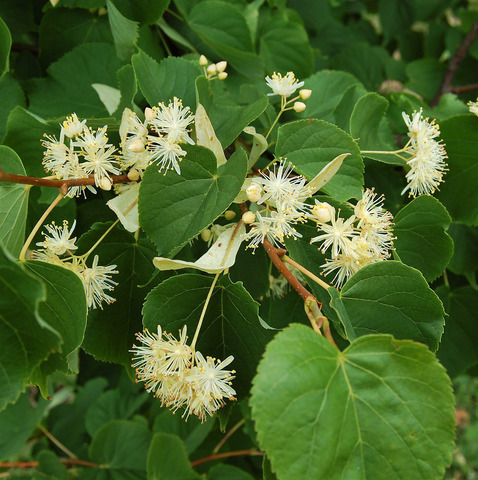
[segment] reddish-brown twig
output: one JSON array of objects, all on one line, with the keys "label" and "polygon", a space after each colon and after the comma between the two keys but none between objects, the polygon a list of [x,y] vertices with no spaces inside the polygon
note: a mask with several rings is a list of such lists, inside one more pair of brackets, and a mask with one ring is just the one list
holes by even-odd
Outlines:
[{"label": "reddish-brown twig", "polygon": [[478,22],[475,22],[472,28],[463,40],[460,46],[450,60],[439,91],[429,106],[436,106],[439,102],[442,95],[452,91],[452,82],[458,68],[477,35],[478,35]]},{"label": "reddish-brown twig", "polygon": [[191,466],[194,467],[203,463],[219,459],[237,456],[242,456],[247,455],[251,456],[254,455],[258,455],[262,456],[266,453],[253,449],[245,450],[229,452],[212,454],[208,456],[191,462]]}]

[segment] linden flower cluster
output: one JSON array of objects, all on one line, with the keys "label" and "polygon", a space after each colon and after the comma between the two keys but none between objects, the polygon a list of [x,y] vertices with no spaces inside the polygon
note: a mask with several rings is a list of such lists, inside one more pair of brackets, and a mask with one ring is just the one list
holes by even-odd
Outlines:
[{"label": "linden flower cluster", "polygon": [[202,54],[199,59],[199,63],[203,68],[204,74],[208,80],[215,80],[213,79],[225,80],[228,76],[227,72],[224,71],[227,67],[227,61],[221,61],[217,63],[213,63],[208,65],[208,59]]},{"label": "linden flower cluster", "polygon": [[[40,247],[32,253],[32,258],[38,260],[64,267],[76,273],[83,283],[85,290],[88,308],[102,308],[102,302],[104,301],[109,304],[116,300],[106,292],[112,291],[117,283],[110,279],[112,274],[117,274],[116,265],[106,266],[107,267],[98,265],[99,259],[98,255],[95,256],[91,267],[86,266],[86,257],[75,256],[71,253],[78,248],[75,244],[76,238],[71,238],[76,225],[76,220],[73,224],[70,230],[66,219],[62,226],[58,226],[53,222],[45,227],[48,233],[42,232],[45,241],[35,244]],[[59,258],[67,253],[68,257]]]},{"label": "linden flower cluster", "polygon": [[[116,149],[113,145],[108,143],[108,138],[106,132],[107,126],[100,128],[95,131],[86,126],[86,120],[80,121],[74,112],[61,124],[60,139],[56,139],[54,135],[50,136],[45,134],[41,144],[45,147],[43,162],[44,169],[56,177],[63,180],[88,178],[90,174],[94,175],[95,185],[106,190],[111,189],[111,182],[110,175],[116,175],[120,173],[114,153]],[[67,196],[78,196],[85,193],[85,187],[96,194],[96,190],[91,186],[73,186],[68,191]]]},{"label": "linden flower cluster", "polygon": [[[308,89],[301,89],[298,96],[288,101],[286,99],[296,92],[296,90],[304,85],[303,81],[299,82],[295,77],[294,72],[288,72],[284,77],[279,73],[274,72],[272,77],[267,76],[265,79],[267,85],[272,89],[272,93],[267,94],[268,96],[281,95],[281,100],[282,110],[293,110],[299,113],[305,110],[306,104],[300,101],[294,101],[300,99],[304,101],[308,100],[312,92]],[[293,106],[289,108],[283,108],[288,104],[292,103],[294,102]]]},{"label": "linden flower cluster", "polygon": [[434,121],[430,122],[428,118],[422,118],[422,109],[413,113],[412,118],[403,111],[402,116],[409,130],[408,136],[411,138],[403,150],[413,156],[406,161],[410,169],[406,176],[408,184],[402,192],[402,194],[409,190],[409,195],[414,197],[425,194],[433,194],[443,180],[443,176],[446,170],[447,165],[445,161],[447,154],[443,144],[436,140],[440,133],[439,127]]},{"label": "linden flower cluster", "polygon": [[120,127],[120,133],[123,156],[120,163],[124,169],[130,169],[138,172],[138,179],[149,164],[155,163],[159,165],[159,171],[173,169],[180,175],[179,163],[186,154],[179,144],[184,143],[195,144],[189,135],[190,131],[189,126],[195,118],[189,107],[183,107],[182,101],[176,97],[167,104],[161,103],[154,107],[145,109],[145,120],[141,121],[137,115],[129,109],[125,109]]},{"label": "linden flower cluster", "polygon": [[311,239],[311,243],[322,242],[319,248],[324,254],[330,249],[331,256],[322,267],[324,274],[336,272],[333,282],[339,288],[346,282],[349,277],[368,264],[384,260],[390,257],[389,250],[393,247],[392,226],[392,215],[387,211],[383,209],[383,196],[379,196],[371,189],[367,189],[354,208],[354,215],[346,219],[340,217],[340,210],[336,213],[335,208],[327,203],[317,201],[312,210],[312,214],[317,222],[317,228],[321,234]]},{"label": "linden flower cluster", "polygon": [[265,209],[259,211],[255,214],[249,211],[244,214],[243,219],[244,223],[250,224],[251,228],[244,238],[250,242],[247,248],[256,248],[267,238],[273,245],[277,246],[284,243],[284,238],[291,237],[299,239],[302,235],[295,229],[294,225],[305,222],[309,206],[304,203],[311,194],[304,177],[292,175],[293,168],[292,164],[287,164],[285,160],[281,160],[278,164],[274,164],[274,168],[265,175],[262,171],[260,179],[256,177],[246,191],[247,196],[249,201],[265,206]]},{"label": "linden flower cluster", "polygon": [[231,387],[231,382],[234,378],[235,371],[225,369],[234,359],[231,355],[223,361],[207,356],[205,359],[200,352],[195,350],[186,343],[188,338],[186,325],[179,332],[179,339],[175,338],[172,334],[164,332],[158,324],[157,333],[153,333],[146,329],[141,333],[136,334],[137,340],[142,344],[138,346],[134,345],[131,351],[134,355],[132,367],[136,370],[137,382],[144,382],[146,390],[161,400],[161,402],[174,412],[183,407],[185,408],[183,415],[187,420],[191,414],[195,415],[203,422],[225,404],[225,399],[235,400],[236,391]]}]

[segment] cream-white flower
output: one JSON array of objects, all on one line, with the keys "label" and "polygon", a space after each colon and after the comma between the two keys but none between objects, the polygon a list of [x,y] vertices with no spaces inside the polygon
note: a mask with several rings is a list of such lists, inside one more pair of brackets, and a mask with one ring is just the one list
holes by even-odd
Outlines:
[{"label": "cream-white flower", "polygon": [[477,101],[473,102],[474,101],[469,101],[467,104],[469,108],[469,111],[474,114],[478,116],[478,98]]},{"label": "cream-white flower", "polygon": [[269,96],[278,95],[288,97],[293,94],[296,90],[304,85],[304,81],[298,82],[293,72],[288,72],[284,77],[279,73],[274,73],[271,77],[267,76],[265,79],[268,86],[272,89],[273,93],[268,93]]},{"label": "cream-white flower", "polygon": [[87,267],[81,272],[80,277],[82,279],[85,289],[88,308],[102,308],[102,302],[104,301],[109,304],[114,302],[116,300],[105,292],[112,291],[117,284],[111,278],[111,274],[117,274],[116,265],[106,266],[102,266],[98,265],[99,258],[96,254],[91,267]]},{"label": "cream-white flower", "polygon": [[86,119],[80,122],[75,112],[71,114],[71,115],[67,117],[65,121],[61,125],[61,134],[69,138],[77,137],[83,132],[86,127]]},{"label": "cream-white flower", "polygon": [[353,215],[348,219],[346,220],[340,217],[340,211],[338,211],[337,218],[332,217],[330,225],[326,223],[320,223],[318,229],[326,233],[317,236],[311,239],[310,243],[322,241],[320,248],[320,250],[325,253],[331,246],[331,253],[333,259],[341,253],[347,256],[350,255],[351,240],[357,233],[353,225],[356,217]]},{"label": "cream-white flower", "polygon": [[159,163],[159,171],[171,169],[174,169],[179,176],[180,174],[180,170],[179,163],[186,154],[187,152],[182,149],[180,145],[165,137],[148,136],[149,144],[150,156],[149,158],[152,163]]},{"label": "cream-white flower", "polygon": [[76,225],[76,219],[73,223],[71,230],[69,230],[67,221],[65,220],[62,227],[58,226],[53,222],[49,225],[44,225],[50,235],[43,233],[44,237],[44,242],[39,242],[35,245],[42,247],[56,255],[62,255],[68,251],[72,251],[78,248],[75,244],[76,238],[70,238]]}]

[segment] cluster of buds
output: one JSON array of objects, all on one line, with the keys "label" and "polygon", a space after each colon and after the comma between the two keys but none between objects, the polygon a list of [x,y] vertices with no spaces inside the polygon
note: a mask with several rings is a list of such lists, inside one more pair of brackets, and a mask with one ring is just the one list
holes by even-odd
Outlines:
[{"label": "cluster of buds", "polygon": [[[296,92],[296,90],[304,85],[303,81],[299,82],[295,77],[294,72],[288,72],[284,77],[279,73],[274,72],[271,78],[268,75],[265,79],[268,86],[272,89],[272,93],[268,93],[268,96],[279,95],[281,96],[281,111],[293,110],[298,113],[302,112],[306,109],[306,105],[304,102],[310,98],[312,91],[309,89],[303,89],[299,90],[299,94],[293,98],[288,100],[286,99]],[[292,104],[292,106],[286,106]]]},{"label": "cluster of buds", "polygon": [[341,287],[347,280],[351,276],[366,265],[385,260],[390,257],[390,251],[393,246],[392,225],[392,214],[383,208],[384,196],[379,196],[371,189],[367,189],[354,208],[354,214],[347,219],[340,218],[340,210],[336,213],[335,208],[326,202],[316,202],[312,208],[310,217],[316,221],[320,235],[311,239],[310,243],[322,242],[319,248],[324,255],[330,248],[331,256],[322,267],[325,275],[336,271],[333,281],[337,287]]},{"label": "cluster of buds", "polygon": [[204,74],[208,80],[218,79],[221,80],[225,80],[228,75],[225,71],[227,67],[227,61],[221,61],[217,63],[213,63],[209,64],[208,59],[202,54],[199,59],[199,63],[203,68]]},{"label": "cluster of buds", "polygon": [[98,266],[99,258],[97,254],[94,258],[91,267],[86,266],[86,256],[76,256],[71,253],[77,249],[75,243],[77,238],[70,238],[77,223],[75,221],[70,230],[66,219],[62,226],[58,226],[54,223],[45,226],[48,233],[42,232],[45,240],[36,244],[40,248],[33,251],[32,258],[66,268],[76,273],[82,281],[85,291],[88,308],[102,308],[102,302],[104,301],[109,304],[115,301],[107,292],[112,291],[117,283],[110,279],[112,274],[117,274],[116,265],[106,266]]},{"label": "cluster of buds", "polygon": [[[200,234],[201,240],[207,243],[208,247],[215,242],[222,233],[229,228],[230,228],[231,224],[222,225],[218,224],[212,224],[207,228],[203,230]],[[237,214],[232,210],[227,210],[222,216],[228,221],[232,220]]]},{"label": "cluster of buds", "polygon": [[142,344],[138,346],[134,345],[131,351],[134,355],[132,367],[136,370],[137,382],[144,382],[146,391],[160,399],[162,403],[174,412],[184,407],[183,417],[187,419],[191,414],[195,415],[203,422],[225,404],[225,399],[235,400],[236,391],[231,387],[231,382],[234,378],[235,371],[225,369],[234,359],[231,355],[223,361],[207,356],[205,359],[202,354],[187,344],[187,329],[185,325],[179,332],[179,339],[175,338],[172,334],[164,332],[158,324],[157,333],[152,333],[146,329],[141,333],[136,334],[137,340]]}]

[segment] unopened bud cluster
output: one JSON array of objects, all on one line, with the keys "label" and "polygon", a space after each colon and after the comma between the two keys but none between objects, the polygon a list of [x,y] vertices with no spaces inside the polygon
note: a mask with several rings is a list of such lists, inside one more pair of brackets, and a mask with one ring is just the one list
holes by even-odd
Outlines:
[{"label": "unopened bud cluster", "polygon": [[134,345],[131,351],[134,355],[132,367],[136,370],[137,382],[144,382],[146,390],[161,400],[162,404],[175,412],[179,409],[184,408],[182,416],[188,419],[191,414],[195,415],[203,422],[220,408],[224,406],[226,399],[235,400],[236,391],[231,386],[235,371],[225,369],[234,359],[231,355],[223,361],[207,356],[205,359],[202,354],[187,344],[187,329],[185,325],[179,332],[179,339],[175,338],[172,334],[164,332],[158,324],[157,333],[153,333],[146,329],[141,333],[136,334],[137,339],[142,345]]},{"label": "unopened bud cluster", "polygon": [[208,80],[218,79],[221,80],[225,80],[228,76],[227,72],[225,72],[227,65],[227,61],[221,61],[217,63],[213,63],[209,64],[208,59],[202,54],[199,59],[199,64],[204,68],[204,74]]}]

